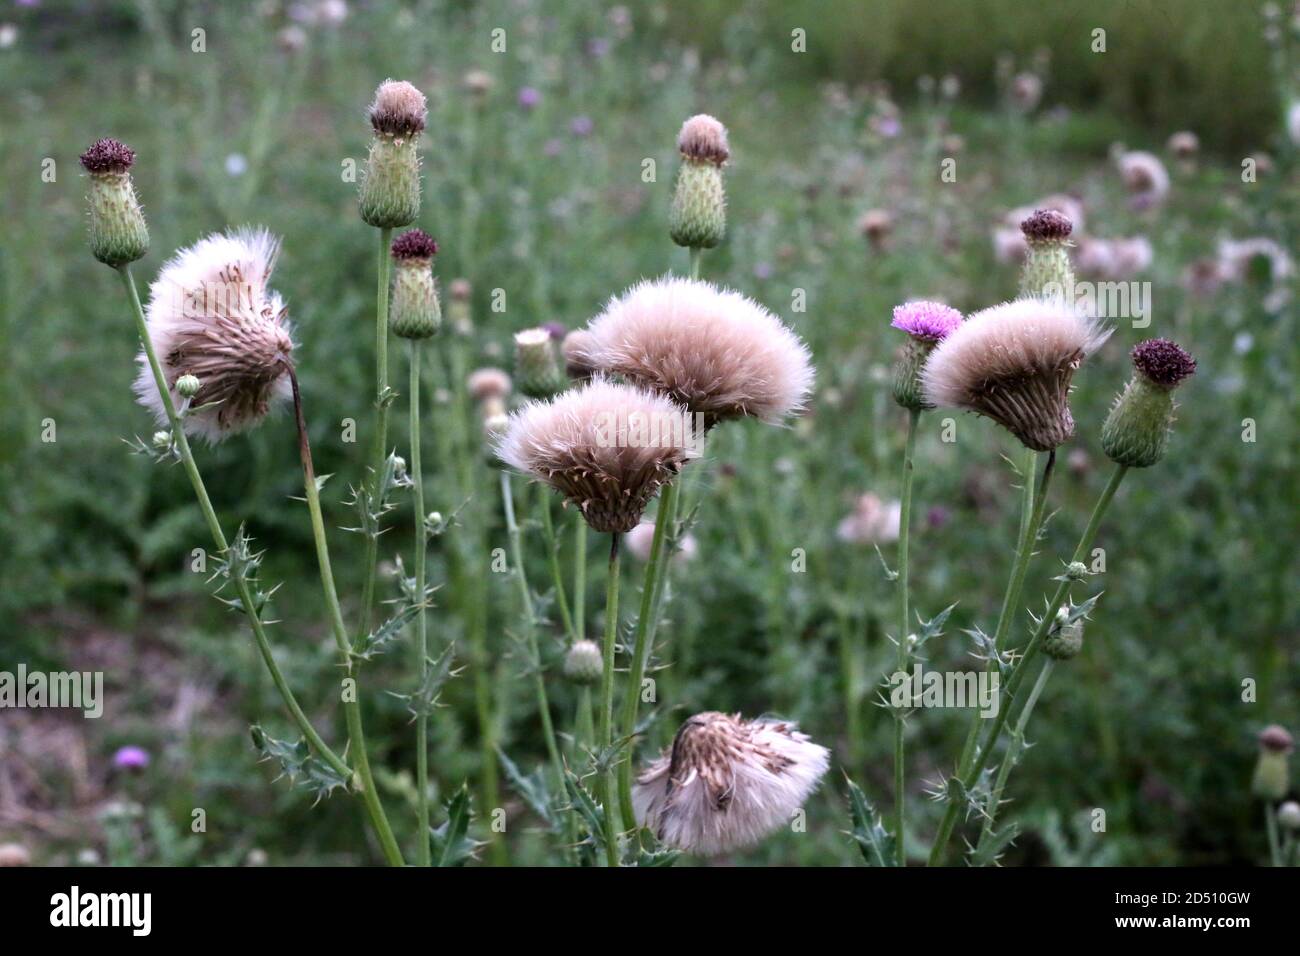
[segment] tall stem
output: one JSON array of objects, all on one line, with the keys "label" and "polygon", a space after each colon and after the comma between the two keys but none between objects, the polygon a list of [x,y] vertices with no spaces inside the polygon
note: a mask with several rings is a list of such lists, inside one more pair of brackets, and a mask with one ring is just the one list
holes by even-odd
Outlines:
[{"label": "tall stem", "polygon": [[[389,251],[392,229],[386,227],[379,230],[378,243],[375,343],[376,357],[375,428],[371,451],[371,487],[370,506],[382,512],[381,492],[387,451],[388,408],[391,401],[388,383],[388,304],[391,261]],[[374,604],[378,551],[378,533],[368,535],[366,543],[361,617],[358,635],[363,637],[370,632]]]},{"label": "tall stem", "polygon": [[[323,594],[341,664],[352,683],[351,692],[343,695],[345,715],[349,738],[349,751],[356,766],[356,775],[361,784],[363,797],[386,857],[391,865],[402,866],[404,862],[376,789],[369,763],[361,716],[357,661],[353,656],[347,629],[343,620],[333,575],[316,479],[296,373],[292,365],[285,363],[292,388],[305,494],[309,510]],[[427,842],[427,833],[421,833],[422,839]]]},{"label": "tall stem", "polygon": [[575,522],[573,585],[573,604],[574,640],[585,640],[586,563],[587,559],[587,524],[580,514],[576,514]]},{"label": "tall stem", "polygon": [[[635,730],[643,681],[650,653],[654,618],[658,610],[655,597],[662,599],[661,580],[666,573],[666,564],[669,558],[666,539],[672,532],[670,526],[675,519],[674,515],[677,492],[677,481],[671,481],[663,486],[650,552],[646,565],[638,615],[635,626],[628,682],[619,725],[624,738],[631,739]],[[630,745],[627,758],[619,764],[619,793],[624,830],[635,831],[636,823],[631,797],[634,752]]]},{"label": "tall stem", "polygon": [[1274,867],[1280,867],[1284,865],[1279,839],[1278,827],[1274,803],[1270,800],[1265,802],[1266,828],[1270,852],[1270,865]]},{"label": "tall stem", "polygon": [[559,786],[563,789],[565,779],[564,766],[556,740],[545,684],[537,635],[532,597],[528,584],[523,562],[521,531],[516,521],[509,471],[500,469],[500,483],[512,561],[519,591],[521,604],[525,619],[524,628],[531,669],[534,676],[536,694],[545,743]]},{"label": "tall stem", "polygon": [[[911,649],[909,640],[910,628],[909,593],[909,546],[912,491],[914,469],[913,464],[919,409],[910,409],[909,413],[903,461],[899,530],[898,573],[899,601],[899,629],[897,639],[897,669],[906,679]],[[905,829],[905,755],[904,712],[895,713],[894,742],[894,776],[896,823],[896,862],[898,866],[906,866]]]},{"label": "tall stem", "polygon": [[[1066,580],[1060,583],[1028,644],[1012,672],[1002,692],[1002,702],[984,746],[972,760],[969,768],[959,776],[961,794],[967,792],[982,771],[995,747],[1006,722],[1014,697],[1055,618],[1057,612],[1067,596],[1073,581]],[[1075,548],[1070,562],[1082,561],[1092,544],[1102,519],[1127,471],[1127,466],[1117,465],[1093,510],[1088,523]],[[944,814],[929,859],[929,865],[939,865],[943,860],[946,847],[956,821],[958,806],[956,801],[950,800]]]},{"label": "tall stem", "polygon": [[[421,459],[420,342],[416,339],[410,339],[409,419],[410,473],[413,484],[415,549],[414,562],[416,593],[420,602],[416,618],[416,643],[419,686],[423,687],[428,673],[427,623],[424,602],[426,583],[427,536],[425,526],[425,502]],[[431,849],[428,837],[429,821],[427,747],[427,717],[422,708],[416,719],[417,773],[417,825],[420,836],[417,847],[417,863],[423,867],[431,864]]]},{"label": "tall stem", "polygon": [[[129,266],[122,266],[118,270],[131,304],[138,334],[162,401],[184,468],[193,488],[197,501],[217,550],[225,554],[229,546],[199,472],[149,335],[141,303]],[[352,779],[352,770],[321,738],[297,701],[275,659],[265,628],[247,582],[241,575],[234,575],[234,582],[243,609],[250,623],[259,652],[286,707],[298,728],[315,752],[338,773],[348,779]]]},{"label": "tall stem", "polygon": [[559,542],[556,536],[551,508],[551,500],[549,490],[545,488],[540,488],[540,508],[544,534],[546,538],[548,557],[548,565],[551,572],[555,595],[556,604],[561,616],[561,622],[567,637],[573,639],[574,629],[559,560]]},{"label": "tall stem", "polygon": [[992,836],[996,819],[1010,772],[1016,764],[1023,749],[1027,724],[1039,697],[1055,666],[1055,660],[1049,658],[1045,662],[1017,719],[1006,754],[999,768],[995,783],[986,803],[984,823],[977,848],[981,850]]},{"label": "tall stem", "polygon": [[[599,743],[603,756],[608,757],[613,746],[613,729],[614,667],[619,615],[620,533],[612,531],[607,575],[603,659],[602,697],[600,711]],[[618,833],[615,821],[615,773],[610,765],[601,771],[601,794],[607,865],[614,867],[619,865]]]}]

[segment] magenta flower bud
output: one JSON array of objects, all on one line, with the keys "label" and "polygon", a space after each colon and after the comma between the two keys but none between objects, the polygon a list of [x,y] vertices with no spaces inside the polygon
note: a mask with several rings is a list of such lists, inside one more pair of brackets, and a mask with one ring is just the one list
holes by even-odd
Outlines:
[{"label": "magenta flower bud", "polygon": [[128,745],[118,749],[114,755],[113,760],[114,767],[120,770],[142,770],[150,764],[150,757],[147,751],[138,746]]}]

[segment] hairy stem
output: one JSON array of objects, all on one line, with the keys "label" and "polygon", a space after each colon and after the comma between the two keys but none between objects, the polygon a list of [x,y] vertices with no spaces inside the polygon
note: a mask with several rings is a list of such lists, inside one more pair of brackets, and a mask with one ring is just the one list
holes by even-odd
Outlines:
[{"label": "hairy stem", "polygon": [[[409,421],[410,475],[413,483],[415,548],[414,563],[416,590],[420,603],[416,618],[416,646],[419,686],[423,687],[428,675],[427,623],[425,605],[427,540],[425,525],[425,508],[420,438],[421,426],[420,383],[420,340],[410,339]],[[428,836],[429,826],[427,740],[427,715],[422,712],[416,716],[417,778],[417,826],[420,836],[417,846],[417,863],[423,867],[431,864],[431,850]]]},{"label": "hairy stem", "polygon": [[[899,601],[899,631],[897,637],[897,670],[906,676],[911,650],[909,639],[910,629],[909,590],[909,545],[913,476],[914,472],[913,461],[920,409],[910,409],[904,451],[899,526],[898,575]],[[904,715],[901,711],[895,714],[894,739],[894,779],[896,822],[895,837],[897,866],[906,866],[905,827],[905,738]]]},{"label": "hairy stem", "polygon": [[[308,504],[323,594],[334,637],[347,678],[352,681],[351,693],[342,695],[349,738],[349,752],[356,767],[356,776],[361,785],[362,794],[385,855],[391,865],[402,866],[404,862],[376,789],[369,763],[361,716],[357,661],[353,656],[346,626],[343,620],[332,570],[319,496],[297,377],[292,365],[285,363],[292,387],[300,456],[303,471],[305,496]],[[427,842],[427,832],[422,837]]]}]

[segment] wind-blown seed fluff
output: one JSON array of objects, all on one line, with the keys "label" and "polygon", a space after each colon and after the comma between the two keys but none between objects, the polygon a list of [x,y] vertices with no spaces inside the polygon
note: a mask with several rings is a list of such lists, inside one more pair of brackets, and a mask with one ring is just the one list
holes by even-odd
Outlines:
[{"label": "wind-blown seed fluff", "polygon": [[687,461],[699,455],[686,410],[663,396],[629,385],[617,384],[598,377],[549,401],[532,401],[511,416],[507,430],[496,439],[496,455],[508,465],[548,483],[576,506],[592,529],[602,532],[627,532],[635,528],[648,502],[665,482],[673,478]]},{"label": "wind-blown seed fluff", "polygon": [[793,723],[763,719],[747,721],[738,716],[708,711],[689,718],[678,731],[671,747],[641,773],[632,792],[636,821],[654,831],[663,843],[684,851],[706,856],[720,854],[754,844],[779,828],[790,825],[792,816],[817,786],[828,767],[829,752],[798,731]]},{"label": "wind-blown seed fluff", "polygon": [[641,282],[609,304],[587,327],[592,337],[585,345],[588,364],[664,394],[704,417],[706,425],[748,415],[773,424],[803,409],[813,385],[814,375],[809,349],[771,311],[740,293],[697,280],[668,277]]},{"label": "wind-blown seed fluff", "polygon": [[972,410],[1005,426],[1030,449],[1047,452],[1072,437],[1075,426],[1067,402],[1071,379],[1082,361],[1105,341],[1111,331],[1063,299],[1026,297],[974,313],[933,350],[922,373],[922,388],[928,403]]},{"label": "wind-blown seed fluff", "polygon": [[[181,251],[168,261],[151,287],[147,316],[148,332],[176,406],[183,402],[175,384],[184,374],[198,377],[201,386],[191,400],[194,410],[184,419],[185,430],[214,442],[259,423],[276,400],[289,399],[292,393],[287,371],[293,347],[282,298],[267,286],[278,251],[279,240],[264,229],[246,229],[212,235]],[[139,402],[152,411],[160,424],[167,425],[166,411],[143,349],[134,388]]]}]

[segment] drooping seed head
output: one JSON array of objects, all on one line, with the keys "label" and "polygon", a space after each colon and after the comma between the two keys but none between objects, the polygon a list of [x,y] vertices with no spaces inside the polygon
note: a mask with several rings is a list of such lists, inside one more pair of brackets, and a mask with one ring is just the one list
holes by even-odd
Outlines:
[{"label": "drooping seed head", "polygon": [[701,281],[667,277],[643,282],[611,301],[587,328],[591,335],[584,357],[591,366],[626,379],[665,395],[703,417],[706,426],[749,415],[773,424],[803,409],[815,379],[808,349],[773,313],[744,295]]},{"label": "drooping seed head", "polygon": [[1067,402],[1072,377],[1085,358],[1103,343],[1111,331],[1061,298],[1024,297],[974,314],[934,348],[922,373],[923,392],[929,404],[969,409],[1002,424],[1030,449],[1044,451],[1055,448],[1073,436],[1074,422]]},{"label": "drooping seed head", "polygon": [[671,480],[686,462],[699,455],[687,412],[669,399],[646,390],[598,377],[549,401],[532,401],[511,417],[509,428],[496,444],[498,457],[508,465],[549,484],[580,511],[592,529],[602,532],[629,532],[636,526],[648,502],[665,482]]},{"label": "drooping seed head", "polygon": [[829,750],[814,743],[792,723],[773,720],[744,720],[739,716],[706,711],[683,722],[671,746],[639,775],[632,794],[636,821],[652,830],[664,844],[689,853],[707,856],[718,855],[755,844],[788,822],[817,786],[829,764]]},{"label": "drooping seed head", "polygon": [[[167,263],[151,287],[147,315],[148,333],[176,406],[183,397],[177,387],[182,376],[197,376],[201,385],[191,398],[191,409],[184,419],[185,431],[215,442],[260,423],[275,402],[292,397],[288,373],[293,347],[282,298],[268,287],[280,241],[264,229],[243,229],[221,234],[214,234],[179,252]],[[160,425],[168,424],[166,410],[143,350],[138,358],[140,368],[134,387],[138,400],[154,414]]]}]

